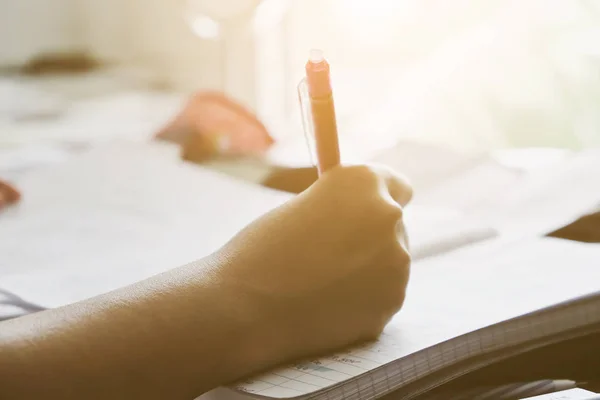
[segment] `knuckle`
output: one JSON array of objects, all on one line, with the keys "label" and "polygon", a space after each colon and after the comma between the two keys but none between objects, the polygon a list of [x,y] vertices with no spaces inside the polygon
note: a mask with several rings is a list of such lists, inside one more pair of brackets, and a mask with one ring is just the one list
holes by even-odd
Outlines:
[{"label": "knuckle", "polygon": [[403,207],[388,198],[382,197],[378,197],[374,206],[369,208],[373,222],[375,222],[380,232],[395,240],[398,236],[398,235],[403,233],[403,224],[404,212]]},{"label": "knuckle", "polygon": [[406,288],[408,281],[410,273],[411,263],[411,256],[409,252],[403,247],[398,242],[395,247],[394,253],[391,257],[392,261],[391,266],[394,272],[394,277],[397,283],[404,289]]},{"label": "knuckle", "polygon": [[354,165],[352,166],[348,166],[343,169],[344,174],[350,179],[356,180],[362,182],[376,182],[379,178],[378,174],[375,168],[371,166],[367,165]]},{"label": "knuckle", "polygon": [[387,256],[388,260],[386,264],[385,282],[382,282],[382,290],[380,295],[384,298],[385,309],[393,314],[397,312],[403,305],[405,300],[407,287],[410,273],[410,256],[407,251],[403,249],[399,245]]},{"label": "knuckle", "polygon": [[379,321],[375,322],[372,326],[368,327],[365,333],[361,339],[365,341],[374,341],[378,339],[380,337],[384,330],[385,326],[390,321],[388,320],[384,321],[386,322]]},{"label": "knuckle", "polygon": [[403,306],[406,298],[406,282],[403,280],[398,280],[394,286],[394,290],[389,293],[386,310],[386,315],[390,316],[390,317],[397,313]]},{"label": "knuckle", "polygon": [[403,306],[405,302],[406,296],[406,288],[403,288],[397,292],[391,304],[392,310],[394,314],[400,310]]},{"label": "knuckle", "polygon": [[403,219],[404,215],[404,210],[402,206],[395,202],[391,202],[386,200],[385,202],[385,206],[383,210],[386,216],[390,219],[396,224]]},{"label": "knuckle", "polygon": [[400,183],[402,187],[403,191],[404,192],[400,195],[403,197],[403,202],[406,204],[410,203],[413,200],[414,196],[414,190],[411,184],[405,181]]},{"label": "knuckle", "polygon": [[405,268],[410,267],[412,259],[410,252],[404,247],[400,241],[396,241],[396,253],[397,265],[402,266]]}]

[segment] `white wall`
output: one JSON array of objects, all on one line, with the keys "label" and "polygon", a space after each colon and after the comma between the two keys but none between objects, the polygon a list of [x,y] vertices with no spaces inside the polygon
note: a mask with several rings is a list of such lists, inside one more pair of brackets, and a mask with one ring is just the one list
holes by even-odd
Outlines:
[{"label": "white wall", "polygon": [[16,66],[21,65],[39,53],[59,51],[67,51],[79,48],[83,45],[81,38],[77,33],[76,15],[77,11],[76,5],[78,0],[0,0],[0,66]]},{"label": "white wall", "polygon": [[20,66],[39,53],[67,51],[87,50],[100,59],[112,63],[124,63],[147,69],[178,88],[189,89],[198,87],[223,88],[221,45],[217,42],[201,40],[193,35],[184,20],[185,0],[0,0],[0,66]]},{"label": "white wall", "polygon": [[82,4],[82,18],[86,21],[84,30],[87,43],[93,54],[102,59],[149,69],[170,84],[181,89],[190,89],[198,87],[220,88],[222,83],[220,63],[221,57],[221,47],[219,43],[200,39],[192,33],[185,21],[185,0],[76,0]]}]

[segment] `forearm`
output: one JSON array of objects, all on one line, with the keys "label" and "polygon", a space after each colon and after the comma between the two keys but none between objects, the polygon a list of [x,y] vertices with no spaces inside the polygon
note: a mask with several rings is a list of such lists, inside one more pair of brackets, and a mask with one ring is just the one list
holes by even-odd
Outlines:
[{"label": "forearm", "polygon": [[[22,399],[40,396],[51,399],[110,398],[178,399],[189,400],[212,388],[235,380],[278,361],[276,344],[263,342],[262,321],[245,299],[240,299],[235,288],[227,287],[210,273],[214,267],[197,264],[186,266],[119,291],[71,306],[37,314],[0,324],[0,398]],[[208,262],[213,264],[221,261],[212,258]]]}]

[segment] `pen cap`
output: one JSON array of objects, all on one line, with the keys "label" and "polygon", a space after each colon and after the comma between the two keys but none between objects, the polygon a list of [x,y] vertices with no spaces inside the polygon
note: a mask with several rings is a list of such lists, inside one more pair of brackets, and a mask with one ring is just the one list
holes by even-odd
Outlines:
[{"label": "pen cap", "polygon": [[321,50],[312,49],[310,53],[308,61],[305,68],[306,70],[306,76],[309,94],[312,98],[325,97],[331,95],[332,91],[330,79],[330,67]]}]

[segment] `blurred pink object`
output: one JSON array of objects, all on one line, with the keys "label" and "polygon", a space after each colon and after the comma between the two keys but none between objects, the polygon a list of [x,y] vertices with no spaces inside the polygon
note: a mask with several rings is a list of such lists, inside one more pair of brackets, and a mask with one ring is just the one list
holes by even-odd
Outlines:
[{"label": "blurred pink object", "polygon": [[238,103],[217,92],[201,92],[192,96],[180,114],[170,123],[157,134],[156,138],[177,143],[183,146],[183,157],[192,161],[202,161],[213,156],[230,156],[261,155],[268,150],[274,141],[263,124],[257,118],[254,114]]},{"label": "blurred pink object", "polygon": [[17,203],[20,199],[20,193],[12,186],[6,182],[5,182],[0,179],[0,210],[5,207]]}]

